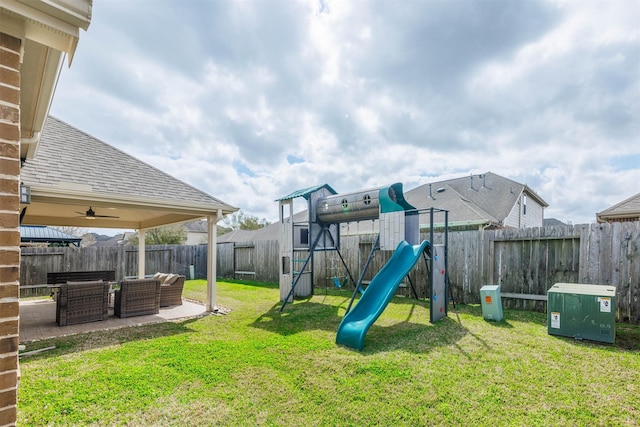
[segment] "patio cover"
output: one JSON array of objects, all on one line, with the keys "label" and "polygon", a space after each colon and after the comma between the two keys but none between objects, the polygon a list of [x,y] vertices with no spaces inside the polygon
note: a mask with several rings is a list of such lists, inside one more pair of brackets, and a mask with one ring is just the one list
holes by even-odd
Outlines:
[{"label": "patio cover", "polygon": [[[36,157],[26,160],[21,170],[21,184],[30,190],[30,203],[21,205],[21,225],[75,226],[85,228],[137,229],[140,233],[140,252],[141,258],[139,275],[144,275],[144,233],[147,229],[207,218],[209,225],[210,264],[209,272],[215,271],[216,223],[225,216],[234,212],[238,209],[163,172],[56,118],[49,116],[45,124]],[[215,294],[215,275],[210,281],[210,290]],[[95,218],[88,218],[86,213],[90,208],[95,214]],[[210,305],[215,305],[214,294]]]},{"label": "patio cover", "polygon": [[[226,215],[235,212],[236,208],[165,173],[68,124],[49,116],[45,125],[37,154],[33,159],[27,159],[21,170],[21,183],[31,189],[31,203],[21,206],[27,208],[21,222],[25,225],[75,226],[89,228],[145,229],[191,221],[220,213]],[[96,219],[87,219],[84,214],[91,207],[96,214]],[[98,215],[117,216],[117,218],[103,218]]]}]

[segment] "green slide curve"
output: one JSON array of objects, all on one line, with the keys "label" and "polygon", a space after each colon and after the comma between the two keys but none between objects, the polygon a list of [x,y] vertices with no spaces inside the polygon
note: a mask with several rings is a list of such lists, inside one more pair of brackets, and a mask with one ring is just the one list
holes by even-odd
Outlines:
[{"label": "green slide curve", "polygon": [[415,265],[426,247],[430,245],[426,239],[419,245],[411,245],[405,241],[400,242],[391,258],[376,275],[370,283],[356,305],[343,318],[338,329],[336,337],[336,343],[362,351],[366,332],[382,313],[394,295],[399,285]]}]

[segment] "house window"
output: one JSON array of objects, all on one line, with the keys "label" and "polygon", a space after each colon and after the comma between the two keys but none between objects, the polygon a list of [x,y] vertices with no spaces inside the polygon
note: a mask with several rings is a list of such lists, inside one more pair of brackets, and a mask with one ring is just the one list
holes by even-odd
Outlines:
[{"label": "house window", "polygon": [[308,245],[309,243],[309,229],[307,228],[302,228],[300,231],[300,243],[303,245]]},{"label": "house window", "polygon": [[523,195],[523,215],[526,215],[527,199],[526,195]]}]

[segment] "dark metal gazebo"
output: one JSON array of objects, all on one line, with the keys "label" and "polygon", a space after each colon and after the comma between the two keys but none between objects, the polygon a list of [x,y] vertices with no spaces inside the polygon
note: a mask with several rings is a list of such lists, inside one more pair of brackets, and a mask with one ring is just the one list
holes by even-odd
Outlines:
[{"label": "dark metal gazebo", "polygon": [[79,247],[82,239],[53,228],[45,226],[27,226],[21,225],[20,229],[21,245],[36,244],[44,244],[44,243],[56,246],[65,246],[72,245]]}]

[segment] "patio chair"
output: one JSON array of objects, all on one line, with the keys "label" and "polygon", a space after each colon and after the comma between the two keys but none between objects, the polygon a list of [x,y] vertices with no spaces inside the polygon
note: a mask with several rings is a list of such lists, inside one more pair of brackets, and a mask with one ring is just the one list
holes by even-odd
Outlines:
[{"label": "patio chair", "polygon": [[120,283],[120,289],[115,291],[115,295],[114,312],[115,316],[122,318],[146,315],[158,314],[160,305],[160,281],[156,279],[136,279],[132,280],[125,280]]},{"label": "patio chair", "polygon": [[174,306],[183,304],[182,299],[182,293],[186,277],[179,275],[169,275],[161,285],[160,307]]},{"label": "patio chair", "polygon": [[61,283],[56,304],[56,321],[59,326],[63,326],[105,320],[108,316],[109,282],[97,281],[73,282]]}]

